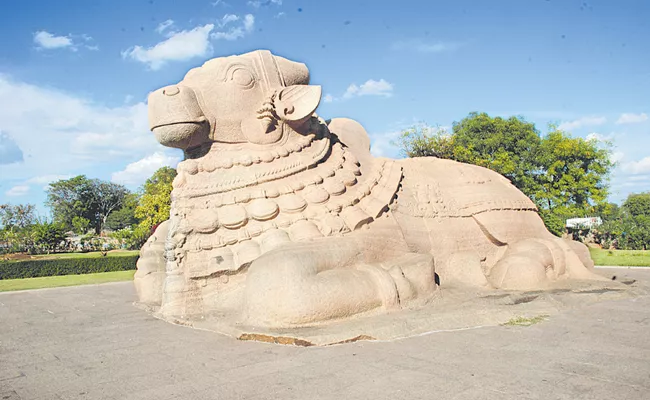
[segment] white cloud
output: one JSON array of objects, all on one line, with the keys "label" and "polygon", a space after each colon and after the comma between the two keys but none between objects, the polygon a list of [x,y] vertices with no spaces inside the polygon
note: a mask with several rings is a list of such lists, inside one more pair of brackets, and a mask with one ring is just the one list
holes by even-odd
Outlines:
[{"label": "white cloud", "polygon": [[124,170],[113,173],[111,179],[113,182],[127,185],[140,185],[154,173],[158,169],[164,166],[176,167],[176,163],[177,165],[181,157],[169,155],[161,152],[157,152],[135,162],[128,164]]},{"label": "white cloud", "polygon": [[587,126],[596,126],[604,124],[608,120],[604,117],[591,116],[589,117],[584,117],[568,122],[564,122],[558,126],[558,129],[568,131],[581,128]]},{"label": "white cloud", "polygon": [[73,177],[73,175],[67,174],[52,174],[48,175],[37,176],[29,179],[24,184],[35,184],[42,185],[42,189],[46,191],[50,183],[60,180],[64,180],[69,179]]},{"label": "white cloud", "polygon": [[204,57],[212,53],[212,47],[209,41],[210,34],[214,28],[214,24],[207,24],[203,26],[198,26],[193,29],[173,33],[169,35],[167,39],[147,48],[137,45],[126,50],[121,53],[123,58],[129,58],[148,65],[151,70],[158,70],[169,61],[185,61],[197,57]]},{"label": "white cloud", "polygon": [[75,52],[82,47],[91,50],[98,50],[99,46],[87,44],[93,40],[93,38],[86,34],[61,36],[57,36],[46,31],[39,31],[34,33],[33,40],[39,50],[44,50],[61,49],[66,48]]},{"label": "white cloud", "polygon": [[269,6],[272,4],[279,6],[283,4],[283,0],[263,0],[265,1],[258,0],[252,0],[247,2],[248,5],[252,7],[257,9],[263,6]]},{"label": "white cloud", "polygon": [[251,14],[247,14],[244,18],[244,28],[246,32],[251,32],[253,29],[255,20],[253,15]]},{"label": "white cloud", "polygon": [[5,192],[5,196],[16,197],[23,196],[29,193],[30,187],[27,185],[16,185],[11,188]]},{"label": "white cloud", "polygon": [[592,141],[590,140],[597,141],[602,141],[604,140],[604,136],[598,133],[594,132],[591,133],[590,133],[586,136],[586,140]]},{"label": "white cloud", "polygon": [[174,22],[172,19],[169,19],[165,21],[160,23],[155,30],[157,33],[162,34],[164,31],[173,26]]},{"label": "white cloud", "polygon": [[[650,183],[650,175],[638,175],[634,176],[629,176],[618,180],[611,185],[615,192],[621,192],[615,189],[627,189],[625,193],[643,192],[647,191],[647,188]],[[620,199],[622,200],[627,196],[625,196]]]},{"label": "white cloud", "polygon": [[394,85],[381,78],[379,81],[371,79],[360,85],[354,83],[350,84],[344,93],[341,97],[336,97],[328,93],[324,96],[323,101],[329,103],[336,101],[350,99],[354,97],[365,96],[378,96],[387,98],[392,96],[394,87]]},{"label": "white cloud", "polygon": [[616,122],[618,124],[629,124],[640,123],[648,120],[648,115],[645,113],[636,114],[632,113],[623,113],[618,119]]},{"label": "white cloud", "polygon": [[609,158],[612,163],[616,163],[619,162],[624,159],[625,154],[622,152],[620,151],[615,152],[611,153]]},{"label": "white cloud", "polygon": [[609,142],[613,140],[616,136],[616,133],[613,132],[609,134],[601,134],[596,132],[592,132],[587,135],[585,139],[587,140],[591,140],[599,142]]},{"label": "white cloud", "polygon": [[238,21],[240,19],[239,16],[238,16],[234,14],[225,14],[222,18],[220,23],[219,24],[220,27],[222,27],[232,22]]},{"label": "white cloud", "polygon": [[284,12],[279,12],[273,17],[277,19],[286,16],[286,13]]},{"label": "white cloud", "polygon": [[31,178],[30,179],[26,181],[26,183],[35,184],[48,184],[55,181],[59,180],[68,179],[72,177],[72,175],[66,175],[58,174],[60,175],[53,174],[49,174],[51,175],[44,175]]},{"label": "white cloud", "polygon": [[621,166],[621,169],[625,172],[637,175],[640,174],[650,174],[650,156],[647,157],[645,157],[638,161],[631,161],[626,163]]},{"label": "white cloud", "polygon": [[637,175],[633,176],[630,176],[626,179],[629,181],[635,182],[644,181],[650,181],[650,175]]},{"label": "white cloud", "polygon": [[114,171],[125,165],[125,160],[133,160],[158,151],[174,152],[158,144],[147,125],[147,105],[143,102],[115,107],[107,107],[84,98],[56,90],[13,80],[0,73],[0,124],[6,132],[11,132],[13,139],[24,155],[23,163],[0,164],[0,182],[5,188],[20,180],[24,185],[37,184],[55,176],[66,176],[84,173],[97,178],[97,172],[110,168]]},{"label": "white cloud", "polygon": [[380,157],[395,157],[399,155],[399,149],[394,145],[394,141],[397,140],[401,132],[399,131],[392,132],[376,134],[370,134],[371,144],[371,152],[373,156]]},{"label": "white cloud", "polygon": [[64,48],[69,47],[74,50],[73,42],[70,36],[56,36],[46,31],[37,31],[34,35],[33,39],[39,48],[48,49],[53,49]]},{"label": "white cloud", "polygon": [[377,96],[388,97],[392,96],[393,88],[393,84],[392,84],[382,79],[378,81],[371,79],[364,83],[359,86],[353,83],[348,87],[346,91],[343,95],[343,98],[350,98],[358,96]]},{"label": "white cloud", "polygon": [[228,40],[230,41],[245,37],[247,35],[253,32],[254,28],[255,19],[252,14],[248,14],[244,16],[241,26],[234,26],[226,31],[216,31],[211,34],[211,38],[218,40],[221,39]]},{"label": "white cloud", "polygon": [[47,190],[50,183],[56,181],[60,180],[69,179],[73,177],[73,175],[67,174],[50,174],[48,175],[43,175],[34,177],[27,180],[23,182],[20,186],[27,186],[36,184],[37,185],[41,185],[42,190]]},{"label": "white cloud", "polygon": [[229,6],[229,3],[228,3],[223,0],[217,0],[211,3],[214,6],[222,5],[223,6]]},{"label": "white cloud", "polygon": [[419,39],[415,39],[411,40],[394,42],[391,47],[392,50],[405,50],[423,53],[436,53],[456,50],[461,47],[464,43],[454,42],[446,42],[440,41],[429,43],[423,41]]}]

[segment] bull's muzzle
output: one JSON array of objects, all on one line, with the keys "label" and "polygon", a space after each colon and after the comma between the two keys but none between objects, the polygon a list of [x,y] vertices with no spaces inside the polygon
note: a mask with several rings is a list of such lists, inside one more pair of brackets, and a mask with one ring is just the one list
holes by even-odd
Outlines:
[{"label": "bull's muzzle", "polygon": [[209,141],[210,126],[199,105],[196,95],[192,89],[179,85],[172,85],[150,93],[148,101],[148,114],[150,127],[159,142],[165,146],[183,149],[194,147]]}]

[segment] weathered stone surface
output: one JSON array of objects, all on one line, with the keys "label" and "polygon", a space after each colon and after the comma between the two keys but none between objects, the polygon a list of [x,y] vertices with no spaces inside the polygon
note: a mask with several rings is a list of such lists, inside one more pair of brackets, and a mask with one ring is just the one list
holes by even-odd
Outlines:
[{"label": "weathered stone surface", "polygon": [[[485,168],[435,158],[398,160],[374,158],[369,152],[370,142],[362,126],[349,118],[326,121],[313,114],[320,101],[321,87],[309,85],[308,67],[261,50],[237,56],[216,58],[190,71],[180,83],[154,92],[149,97],[150,126],[161,144],[184,149],[186,159],[179,164],[172,197],[172,209],[166,235],[158,232],[144,250],[136,282],[141,301],[159,309],[158,314],[168,320],[208,320],[215,316],[234,325],[284,330],[323,324],[352,317],[423,306],[435,300],[440,287],[466,286],[479,290],[526,290],[546,288],[567,278],[597,279],[584,246],[556,238],[546,230],[532,202],[503,177]],[[146,278],[151,264],[164,280]],[[152,243],[165,235],[165,247]]]}]

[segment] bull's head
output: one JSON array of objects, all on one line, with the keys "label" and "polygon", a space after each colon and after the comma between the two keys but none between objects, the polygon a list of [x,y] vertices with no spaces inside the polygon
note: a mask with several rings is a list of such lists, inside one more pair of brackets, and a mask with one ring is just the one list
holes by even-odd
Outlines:
[{"label": "bull's head", "polygon": [[181,82],[152,92],[149,97],[149,117],[150,127],[159,142],[165,146],[187,149],[209,142],[272,144],[279,141],[289,129],[300,131],[300,127],[311,117],[320,102],[321,86],[309,86],[309,71],[304,64],[293,62],[264,50],[260,50],[242,55],[212,59],[201,67],[190,70]]}]

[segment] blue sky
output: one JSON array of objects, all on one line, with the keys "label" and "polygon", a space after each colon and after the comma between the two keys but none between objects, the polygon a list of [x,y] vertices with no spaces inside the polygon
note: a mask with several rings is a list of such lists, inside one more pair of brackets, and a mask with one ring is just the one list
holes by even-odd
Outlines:
[{"label": "blue sky", "polygon": [[0,203],[35,203],[44,212],[45,188],[50,181],[80,174],[122,183],[135,190],[158,167],[177,163],[182,153],[159,146],[147,128],[146,95],[152,90],[181,80],[185,72],[211,58],[263,48],[310,66],[312,83],[322,85],[325,96],[317,112],[325,118],[346,116],[359,120],[370,134],[375,155],[400,156],[390,143],[402,129],[419,122],[448,127],[474,110],[502,116],[522,115],[544,132],[551,121],[575,135],[615,142],[614,157],[619,164],[612,178],[612,201],[620,202],[631,192],[650,191],[650,2],[641,0],[595,1],[550,0],[432,1],[195,0],[179,1],[146,0],[48,1],[20,0],[0,4]]}]

